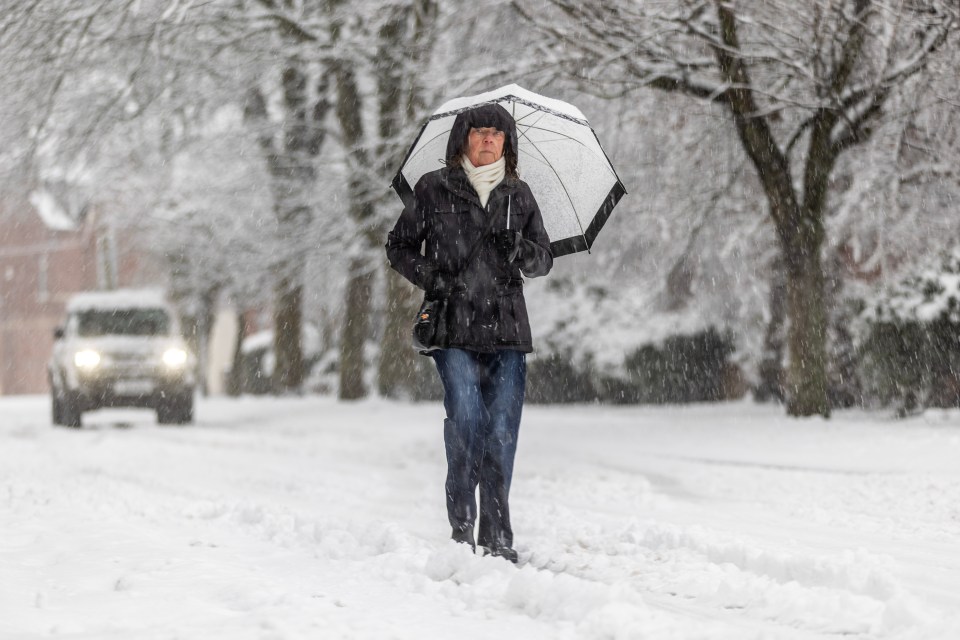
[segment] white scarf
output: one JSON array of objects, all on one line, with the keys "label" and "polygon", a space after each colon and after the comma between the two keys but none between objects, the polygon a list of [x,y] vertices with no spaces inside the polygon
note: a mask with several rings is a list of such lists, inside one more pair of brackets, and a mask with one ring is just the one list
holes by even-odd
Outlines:
[{"label": "white scarf", "polygon": [[465,172],[471,184],[479,196],[482,206],[486,206],[490,193],[503,179],[505,175],[505,159],[502,157],[493,163],[479,167],[475,167],[467,157],[463,156],[461,161],[461,165]]}]

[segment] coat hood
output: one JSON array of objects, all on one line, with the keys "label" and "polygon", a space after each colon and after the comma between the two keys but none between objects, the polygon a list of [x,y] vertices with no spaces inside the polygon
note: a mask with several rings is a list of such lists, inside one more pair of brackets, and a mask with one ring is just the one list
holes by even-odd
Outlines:
[{"label": "coat hood", "polygon": [[494,127],[506,134],[504,149],[504,156],[510,153],[518,157],[517,130],[515,120],[505,108],[499,104],[484,104],[467,110],[457,115],[451,130],[446,149],[446,159],[448,160],[458,155],[462,149],[471,128]]}]

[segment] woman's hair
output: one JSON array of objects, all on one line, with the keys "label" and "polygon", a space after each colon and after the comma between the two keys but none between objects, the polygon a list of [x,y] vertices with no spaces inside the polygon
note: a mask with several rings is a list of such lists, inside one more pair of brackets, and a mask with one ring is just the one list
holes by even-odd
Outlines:
[{"label": "woman's hair", "polygon": [[[514,179],[519,179],[518,170],[518,157],[514,149],[509,134],[504,138],[503,155],[505,162],[505,174]],[[448,167],[460,167],[462,158],[467,156],[469,143],[467,136],[464,140],[458,152],[447,158],[446,163]]]},{"label": "woman's hair", "polygon": [[462,158],[466,156],[469,144],[469,136],[471,128],[493,127],[505,134],[504,138],[503,156],[505,160],[505,172],[508,177],[515,179],[519,179],[518,170],[517,130],[515,120],[504,107],[498,104],[486,104],[469,109],[458,114],[451,129],[450,137],[448,141],[446,155],[446,163],[448,167],[456,167],[460,166]]}]

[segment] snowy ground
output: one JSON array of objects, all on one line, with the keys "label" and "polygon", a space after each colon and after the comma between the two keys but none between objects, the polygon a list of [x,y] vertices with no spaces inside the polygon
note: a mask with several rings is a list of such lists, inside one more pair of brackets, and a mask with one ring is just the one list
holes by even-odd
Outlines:
[{"label": "snowy ground", "polygon": [[521,432],[512,506],[521,566],[478,556],[449,541],[444,510],[440,405],[369,402],[347,405],[324,398],[203,400],[192,427],[161,427],[144,410],[88,413],[82,431],[51,427],[45,397],[0,398],[0,638],[169,639],[562,639],[939,638],[960,638],[960,412],[934,413],[903,422],[861,413],[841,414],[831,421],[787,421],[778,409],[745,403],[678,408],[527,407]]}]

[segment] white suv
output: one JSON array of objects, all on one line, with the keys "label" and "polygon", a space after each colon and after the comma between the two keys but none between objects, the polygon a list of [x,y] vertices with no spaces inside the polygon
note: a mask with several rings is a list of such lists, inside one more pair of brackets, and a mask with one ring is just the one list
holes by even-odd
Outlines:
[{"label": "white suv", "polygon": [[175,315],[161,293],[151,290],[117,290],[77,294],[68,301],[66,323],[56,330],[53,354],[48,366],[52,398],[52,416],[54,424],[80,428],[82,412],[107,407],[139,407],[156,409],[159,423],[183,424],[192,422],[195,384],[195,360],[180,335]]}]

